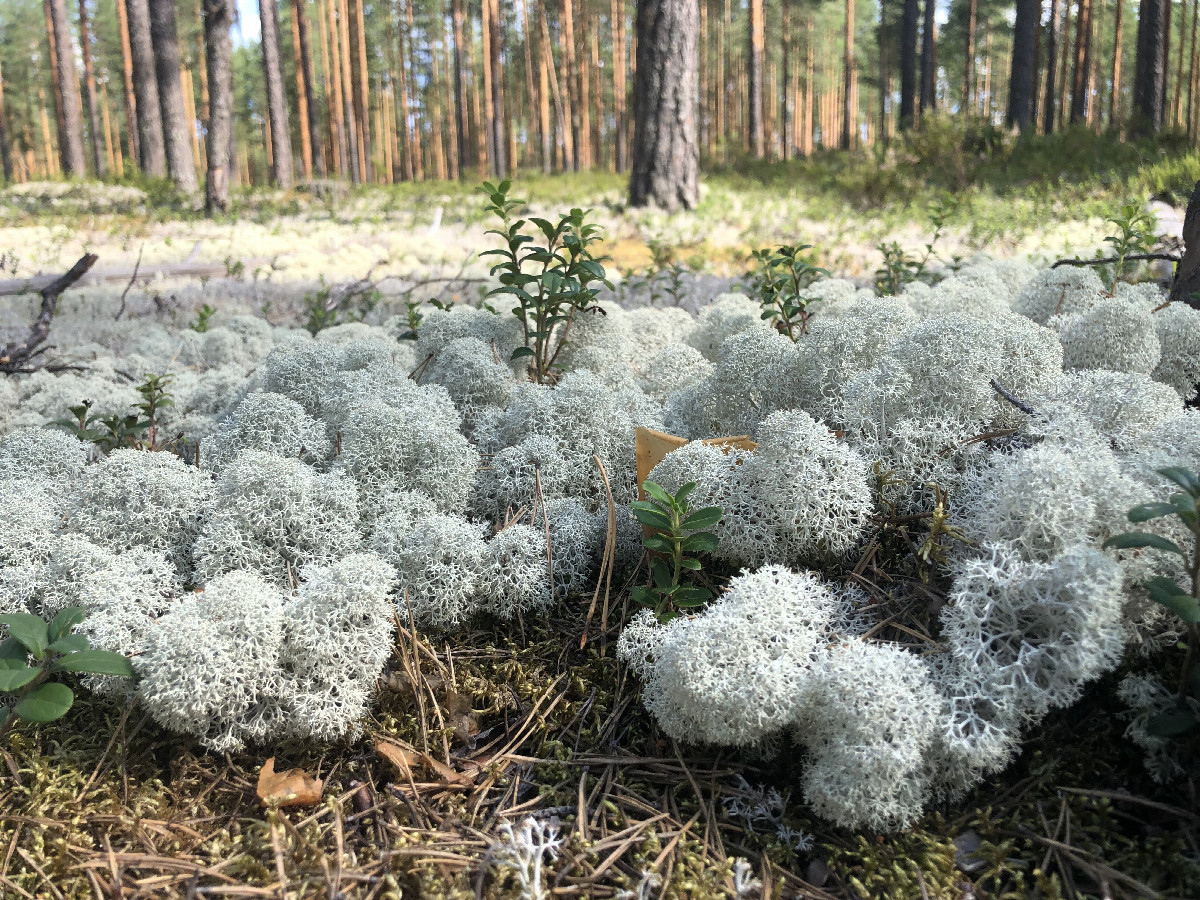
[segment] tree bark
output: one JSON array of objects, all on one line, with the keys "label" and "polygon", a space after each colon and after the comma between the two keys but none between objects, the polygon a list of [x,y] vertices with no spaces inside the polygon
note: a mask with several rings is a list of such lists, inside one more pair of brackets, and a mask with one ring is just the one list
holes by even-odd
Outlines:
[{"label": "tree bark", "polygon": [[697,0],[642,0],[637,5],[636,35],[637,41],[634,98],[634,135],[632,168],[630,182],[630,204],[636,207],[652,204],[667,210],[693,209],[698,201],[699,144],[698,139],[698,46],[699,18]]},{"label": "tree bark", "polygon": [[1061,27],[1060,0],[1051,0],[1046,44],[1047,50],[1047,59],[1045,88],[1043,106],[1043,133],[1049,134],[1054,131],[1056,118],[1057,84],[1059,46],[1061,37]]},{"label": "tree bark", "polygon": [[[359,164],[358,133],[353,95],[353,84],[350,41],[348,24],[350,16],[348,0],[334,0],[337,2],[338,34],[340,50],[339,54],[342,88],[343,120],[348,164],[352,182],[356,184],[361,183],[364,177]],[[407,5],[411,8],[411,0]]]},{"label": "tree bark", "polygon": [[918,22],[920,15],[920,0],[905,0],[901,28],[901,61],[900,129],[905,130],[912,129],[915,120],[917,81],[917,44]]},{"label": "tree bark", "polygon": [[1035,66],[1034,62],[1037,32],[1042,7],[1041,0],[1017,0],[1006,122],[1009,128],[1015,127],[1023,133],[1029,130],[1033,117],[1033,104],[1035,88]]},{"label": "tree bark", "polygon": [[1111,128],[1118,128],[1122,118],[1121,101],[1122,91],[1121,91],[1123,46],[1124,8],[1126,0],[1116,0],[1116,17],[1115,21],[1111,79],[1112,88],[1110,97],[1109,122]]},{"label": "tree bark", "polygon": [[232,82],[231,59],[232,47],[230,30],[232,22],[232,0],[203,0],[203,9],[206,62],[209,91],[206,155],[207,163],[205,194],[206,211],[209,215],[228,209],[230,183],[232,127]]},{"label": "tree bark", "polygon": [[615,163],[617,172],[624,172],[628,169],[627,108],[626,15],[625,0],[611,0],[613,40],[613,78],[615,129]]},{"label": "tree bark", "polygon": [[967,118],[974,113],[974,91],[975,85],[974,74],[976,50],[976,35],[978,24],[978,9],[977,0],[969,0],[966,28],[966,35],[964,59],[964,73],[962,89],[961,113]]},{"label": "tree bark", "polygon": [[1142,0],[1139,17],[1133,98],[1135,120],[1132,126],[1139,132],[1158,132],[1163,124],[1164,101],[1163,94],[1163,77],[1166,69],[1165,0]]},{"label": "tree bark", "polygon": [[353,96],[355,109],[356,131],[360,176],[365,183],[371,181],[371,134],[369,112],[369,90],[363,0],[349,0],[347,7],[351,45]]},{"label": "tree bark", "polygon": [[565,101],[571,134],[568,155],[568,167],[575,171],[580,170],[580,131],[578,71],[573,10],[574,0],[561,0],[559,39],[564,51],[565,75]]},{"label": "tree bark", "polygon": [[466,67],[466,56],[464,30],[465,17],[463,0],[453,0],[452,5],[453,38],[454,42],[454,71],[455,113],[458,126],[458,142],[457,151],[460,176],[465,177],[471,165],[471,157],[469,145],[468,103],[464,75]]},{"label": "tree bark", "polygon": [[107,161],[103,149],[104,133],[102,129],[99,102],[96,91],[96,83],[94,71],[88,13],[86,0],[79,0],[78,4],[80,24],[80,45],[83,58],[85,75],[84,82],[84,100],[88,111],[90,147],[92,152],[93,169],[97,176],[103,176],[107,170]]},{"label": "tree bark", "polygon": [[855,12],[854,0],[845,0],[845,12],[846,18],[844,44],[843,75],[843,110],[840,147],[844,150],[851,149],[856,127],[855,81],[854,76],[855,59],[854,50]]},{"label": "tree bark", "polygon": [[11,141],[5,109],[4,96],[4,84],[2,68],[0,68],[0,166],[6,183],[12,183],[14,176]]},{"label": "tree bark", "polygon": [[1081,122],[1086,118],[1088,97],[1087,86],[1087,75],[1090,62],[1091,10],[1091,0],[1078,0],[1077,4],[1075,45],[1070,118],[1071,125]]},{"label": "tree bark", "polygon": [[59,151],[64,174],[70,177],[86,175],[86,165],[83,144],[83,127],[78,83],[71,35],[68,26],[64,0],[48,0],[52,23],[55,53],[54,63],[57,69],[62,101],[59,135]]},{"label": "tree bark", "polygon": [[127,14],[127,0],[115,0],[117,14],[119,38],[121,42],[122,66],[126,119],[126,131],[128,138],[131,159],[141,161],[138,121],[134,83],[134,68]]},{"label": "tree bark", "polygon": [[935,16],[936,0],[925,0],[922,40],[922,64],[920,94],[920,111],[922,115],[935,111],[937,103],[936,90],[937,71],[936,52],[937,29]]},{"label": "tree bark", "polygon": [[177,35],[174,0],[149,0],[151,38],[153,43],[168,172],[179,191],[190,194],[195,192],[198,187],[194,163],[190,147],[190,134],[195,125],[187,119],[180,73],[180,56]]},{"label": "tree bark", "polygon": [[764,19],[763,5],[762,0],[749,0],[748,9],[749,22],[748,31],[747,72],[748,96],[748,128],[749,150],[755,158],[762,159],[765,154],[765,145],[763,115]]},{"label": "tree bark", "polygon": [[298,91],[302,122],[302,141],[308,152],[306,160],[306,177],[315,173],[319,177],[324,177],[325,169],[317,108],[308,19],[305,8],[307,0],[292,0],[293,33],[297,46],[296,50]]},{"label": "tree bark", "polygon": [[166,155],[156,73],[156,65],[152,39],[148,0],[125,0],[128,22],[133,71],[133,80],[136,102],[138,141],[140,151],[139,162],[144,173],[158,178],[167,174]]},{"label": "tree bark", "polygon": [[294,179],[287,105],[282,72],[278,20],[275,0],[259,0],[262,58],[266,87],[270,140],[272,177],[275,184],[282,188],[291,188]]}]

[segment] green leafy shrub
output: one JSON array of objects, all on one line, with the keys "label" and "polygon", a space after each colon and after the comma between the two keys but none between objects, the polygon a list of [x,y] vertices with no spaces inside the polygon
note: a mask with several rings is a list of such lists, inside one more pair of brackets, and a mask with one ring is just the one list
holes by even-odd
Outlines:
[{"label": "green leafy shrub", "polygon": [[807,309],[811,301],[804,296],[804,290],[820,277],[830,273],[801,257],[802,252],[813,249],[813,244],[782,245],[775,250],[761,249],[753,251],[753,257],[760,266],[753,279],[753,289],[763,309],[761,319],[770,322],[779,331],[795,341],[799,335],[808,333],[808,322],[812,315]]},{"label": "green leafy shrub", "polygon": [[[501,286],[489,292],[488,296],[507,294],[514,296],[519,303],[512,311],[522,323],[524,344],[512,352],[511,360],[528,358],[531,379],[542,384],[553,382],[559,354],[563,347],[572,322],[579,312],[604,313],[595,301],[601,284],[611,289],[602,262],[608,258],[595,256],[590,247],[602,241],[599,226],[586,220],[590,211],[574,208],[555,223],[543,218],[513,219],[524,202],[509,198],[510,180],[496,185],[485,182],[481,189],[490,198],[486,210],[501,220],[504,228],[487,231],[504,240],[505,248],[488,251],[480,255],[501,257],[502,261],[491,268],[491,275],[499,274]],[[528,221],[540,230],[545,243],[539,244],[523,230]]]},{"label": "green leafy shrub", "polygon": [[648,480],[643,485],[649,501],[634,501],[631,505],[635,518],[644,526],[655,529],[655,533],[643,539],[645,547],[654,554],[649,561],[653,585],[635,587],[632,596],[636,602],[652,610],[661,622],[678,616],[679,610],[702,606],[713,597],[712,591],[705,587],[686,583],[685,572],[701,572],[702,564],[694,554],[716,550],[718,543],[716,535],[708,530],[719,522],[724,512],[718,506],[692,510],[687,497],[697,486],[696,482],[685,483],[673,496],[655,482]]},{"label": "green leafy shrub", "polygon": [[[0,616],[0,624],[8,627],[8,637],[0,643],[0,692],[11,695],[0,710],[0,735],[20,720],[37,723],[53,722],[67,713],[74,702],[74,692],[66,685],[49,679],[54,675],[64,673],[83,673],[127,677],[134,675],[129,659],[114,652],[91,649],[86,635],[73,633],[72,629],[85,619],[85,611],[77,606],[61,610],[49,623],[33,613],[17,612]],[[28,664],[31,655],[35,663]]]},{"label": "green leafy shrub", "polygon": [[1123,550],[1152,549],[1179,555],[1184,561],[1191,581],[1190,592],[1180,587],[1174,578],[1163,575],[1152,577],[1143,585],[1153,600],[1175,613],[1186,625],[1186,648],[1180,675],[1175,708],[1158,713],[1150,719],[1147,729],[1151,736],[1166,737],[1188,732],[1200,724],[1200,668],[1197,664],[1197,647],[1200,642],[1200,476],[1184,467],[1172,466],[1155,470],[1182,489],[1165,500],[1139,505],[1129,510],[1128,517],[1131,523],[1141,523],[1163,518],[1177,518],[1192,536],[1193,547],[1186,549],[1164,535],[1143,531],[1129,532],[1114,536],[1105,542],[1104,547]]}]

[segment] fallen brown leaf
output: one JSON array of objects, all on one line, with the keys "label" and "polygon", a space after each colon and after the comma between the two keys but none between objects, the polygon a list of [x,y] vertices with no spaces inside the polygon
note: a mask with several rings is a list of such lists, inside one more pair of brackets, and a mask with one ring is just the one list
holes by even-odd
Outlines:
[{"label": "fallen brown leaf", "polygon": [[440,762],[430,755],[409,746],[390,741],[376,740],[375,747],[377,753],[395,766],[406,779],[415,782],[414,769],[420,767],[433,773],[441,783],[447,786],[465,788],[472,785],[479,771],[478,764],[471,763],[472,773],[460,772]]},{"label": "fallen brown leaf", "polygon": [[299,768],[276,774],[274,768],[275,757],[272,757],[265,762],[260,772],[257,788],[257,795],[264,806],[284,807],[289,806],[312,806],[320,802],[323,789],[323,781],[312,777]]}]

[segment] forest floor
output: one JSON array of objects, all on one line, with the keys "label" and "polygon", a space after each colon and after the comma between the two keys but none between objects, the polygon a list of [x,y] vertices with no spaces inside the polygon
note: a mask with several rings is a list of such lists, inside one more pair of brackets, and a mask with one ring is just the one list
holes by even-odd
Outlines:
[{"label": "forest floor", "polygon": [[[502,834],[532,814],[556,823],[564,843],[546,867],[549,896],[608,898],[780,897],[937,900],[1024,898],[1196,898],[1200,893],[1200,803],[1194,783],[1166,791],[1148,778],[1113,697],[1123,669],[1091,686],[1081,703],[1051,716],[1028,739],[1014,764],[958,802],[940,804],[902,835],[855,833],[829,826],[792,796],[804,759],[788,749],[771,758],[675,745],[642,707],[637,679],[614,659],[614,643],[629,597],[617,589],[606,618],[584,598],[563,599],[546,621],[488,625],[458,634],[418,635],[399,622],[395,654],[361,739],[339,747],[276,747],[275,771],[295,768],[324,781],[319,800],[302,807],[263,806],[258,789],[264,754],[213,754],[161,729],[141,711],[82,696],[65,720],[9,733],[0,749],[0,896],[59,900],[236,897],[345,900],[546,896],[522,891],[516,869],[506,867]],[[289,288],[392,276],[399,292],[435,278],[480,277],[486,269],[473,255],[489,244],[479,196],[463,185],[244,196],[231,216],[210,222],[186,208],[104,188],[53,185],[0,190],[0,250],[7,279],[64,271],[85,250],[100,254],[98,269],[133,270],[186,262],[225,270],[218,277]],[[617,175],[519,179],[515,192],[546,213],[577,205],[597,208],[616,273],[635,279],[673,259],[691,271],[693,291],[712,290],[742,276],[754,247],[798,240],[817,245],[817,261],[838,275],[870,280],[885,237],[919,252],[930,237],[929,205],[947,194],[940,183],[906,191],[903,160],[851,170],[826,160],[711,175],[699,211],[675,216],[627,210]],[[1200,160],[1194,154],[1093,166],[1087,178],[1047,193],[1044,178],[1007,173],[953,192],[960,204],[937,250],[943,260],[980,251],[1045,260],[1095,250],[1107,231],[1104,215],[1159,196],[1164,225],[1200,173]],[[156,286],[134,291],[143,305]]]}]

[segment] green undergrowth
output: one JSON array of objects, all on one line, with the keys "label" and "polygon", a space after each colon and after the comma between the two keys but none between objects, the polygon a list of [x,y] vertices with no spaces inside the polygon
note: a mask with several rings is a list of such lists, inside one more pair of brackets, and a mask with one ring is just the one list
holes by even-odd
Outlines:
[{"label": "green undergrowth", "polygon": [[[411,638],[401,635],[365,737],[342,747],[289,745],[230,755],[208,753],[159,729],[139,711],[84,696],[65,720],[7,735],[0,770],[1,895],[48,897],[95,897],[96,881],[109,886],[117,864],[126,896],[184,897],[197,887],[277,887],[282,865],[291,897],[329,897],[336,880],[344,897],[518,897],[514,880],[486,864],[498,822],[541,810],[558,816],[567,845],[549,869],[549,881],[598,898],[637,888],[655,864],[667,881],[650,896],[697,898],[730,896],[733,860],[740,856],[788,897],[805,878],[819,880],[826,894],[841,898],[961,898],[970,885],[978,898],[1200,897],[1200,862],[1196,855],[1195,798],[1159,788],[1143,774],[1139,752],[1122,737],[1125,724],[1112,698],[1119,673],[1096,684],[1081,703],[1046,720],[1014,765],[956,803],[941,804],[905,834],[879,835],[833,829],[806,810],[798,786],[804,761],[785,747],[774,756],[675,746],[642,708],[636,679],[618,664],[596,628],[580,650],[580,626],[587,609],[574,602],[549,621],[424,636],[420,653],[422,702],[413,691]],[[478,774],[468,790],[409,789],[409,782],[374,751],[377,736],[401,741],[465,770],[470,759]],[[258,768],[273,754],[278,772],[295,766],[326,780],[321,807],[265,811],[255,796]],[[729,801],[747,791],[777,790],[788,799],[779,824],[811,838],[811,849],[800,849],[731,812]],[[643,822],[598,879],[587,873],[605,864],[613,848],[593,849],[602,834],[615,834]]]}]

